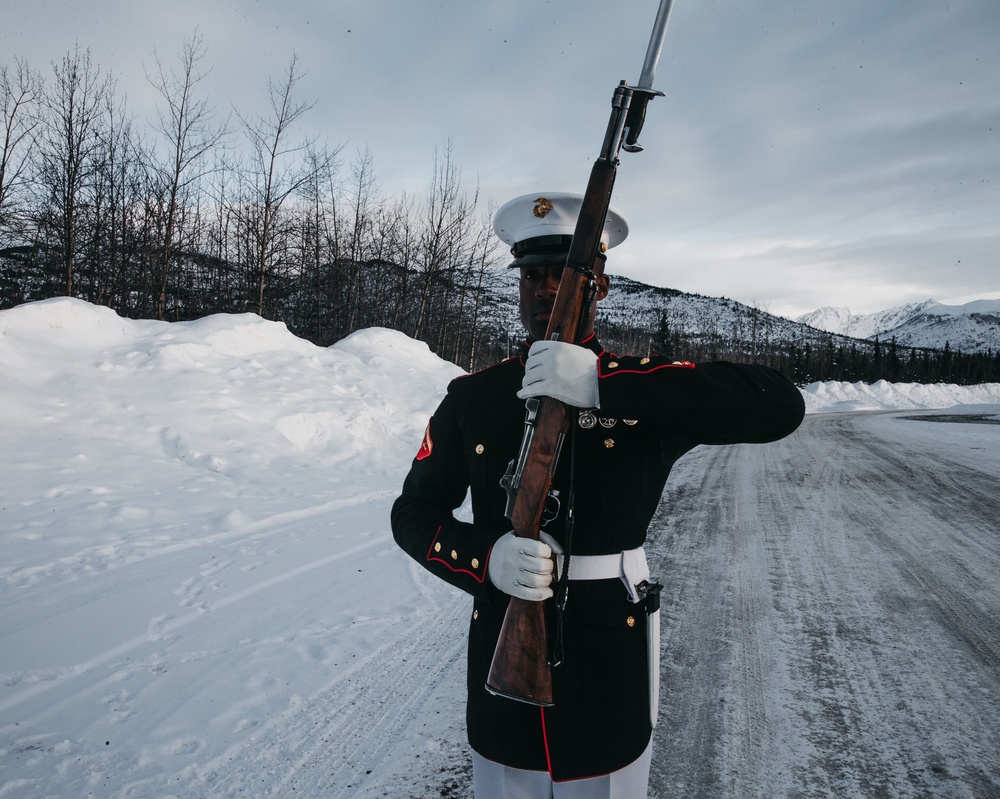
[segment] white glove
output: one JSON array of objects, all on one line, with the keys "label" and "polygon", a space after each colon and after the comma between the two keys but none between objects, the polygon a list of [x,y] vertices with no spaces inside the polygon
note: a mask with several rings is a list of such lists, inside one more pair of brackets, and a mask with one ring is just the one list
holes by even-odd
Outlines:
[{"label": "white glove", "polygon": [[555,577],[555,560],[552,553],[562,554],[562,548],[549,534],[542,532],[539,540],[518,536],[513,532],[508,532],[497,541],[492,550],[487,569],[488,576],[495,586],[505,593],[529,601],[542,601],[553,596],[551,585]]},{"label": "white glove", "polygon": [[598,361],[596,354],[589,349],[566,342],[544,340],[534,342],[529,350],[522,387],[517,396],[522,399],[541,396],[551,397],[574,407],[587,408],[599,408]]}]

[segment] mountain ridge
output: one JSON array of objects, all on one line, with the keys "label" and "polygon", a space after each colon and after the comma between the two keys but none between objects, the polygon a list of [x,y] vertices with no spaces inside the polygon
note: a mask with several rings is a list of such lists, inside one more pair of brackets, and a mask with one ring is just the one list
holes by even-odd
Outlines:
[{"label": "mountain ridge", "polygon": [[[662,331],[664,327],[689,339],[704,340],[711,337],[747,340],[752,351],[756,341],[819,345],[833,336],[839,345],[850,346],[851,341],[888,343],[894,337],[898,346],[910,348],[959,351],[969,353],[1000,352],[1000,300],[983,299],[957,306],[945,305],[933,300],[905,304],[872,314],[852,314],[848,308],[821,308],[793,319],[770,313],[766,305],[752,306],[724,297],[711,297],[670,288],[653,286],[619,275],[611,275],[611,293],[598,305],[598,330]],[[490,303],[491,314],[500,326],[516,338],[521,335],[518,315],[516,281],[505,281],[499,296]],[[640,351],[650,345],[638,335],[623,345],[623,350]]]},{"label": "mountain ridge", "polygon": [[864,314],[853,314],[849,308],[827,306],[797,317],[795,321],[830,333],[868,340],[877,338],[883,342],[894,338],[900,346],[941,349],[947,346],[953,350],[971,352],[1000,349],[1000,299],[982,299],[959,305],[948,305],[929,299],[923,302],[911,303],[876,312]]}]

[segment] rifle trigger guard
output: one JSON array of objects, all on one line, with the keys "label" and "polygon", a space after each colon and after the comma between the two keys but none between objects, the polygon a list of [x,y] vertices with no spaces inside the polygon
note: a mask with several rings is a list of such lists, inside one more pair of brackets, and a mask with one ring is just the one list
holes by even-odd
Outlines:
[{"label": "rifle trigger guard", "polygon": [[549,491],[543,510],[542,518],[540,523],[542,527],[546,526],[551,522],[558,517],[561,509],[561,501],[559,497],[559,492],[556,488]]}]

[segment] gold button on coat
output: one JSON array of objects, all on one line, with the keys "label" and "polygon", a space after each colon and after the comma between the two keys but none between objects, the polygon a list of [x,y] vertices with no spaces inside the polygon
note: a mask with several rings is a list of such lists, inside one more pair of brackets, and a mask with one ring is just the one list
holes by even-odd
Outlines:
[{"label": "gold button on coat", "polygon": [[458,556],[458,555],[457,551],[453,550],[451,552],[451,556],[453,560],[457,560]]},{"label": "gold button on coat", "polygon": [[475,448],[475,452],[480,455],[484,453],[485,449],[485,448],[482,444],[478,444]]},{"label": "gold button on coat", "polygon": [[626,622],[627,624],[630,628],[635,626],[636,622],[635,618],[633,616],[629,616]]},{"label": "gold button on coat", "polygon": [[478,569],[480,564],[479,560],[477,558],[473,558],[471,562],[471,564],[474,569]]},{"label": "gold button on coat", "polygon": [[615,442],[613,438],[609,438],[604,441],[604,446],[609,449],[613,448],[615,446]]}]

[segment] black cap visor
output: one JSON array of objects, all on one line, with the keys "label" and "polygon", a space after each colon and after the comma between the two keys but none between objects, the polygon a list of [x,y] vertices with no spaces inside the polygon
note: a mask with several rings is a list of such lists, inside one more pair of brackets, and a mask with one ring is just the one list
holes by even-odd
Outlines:
[{"label": "black cap visor", "polygon": [[[536,266],[565,266],[572,237],[556,235],[531,238],[515,244],[511,249],[514,259],[507,268],[518,268]],[[599,252],[599,258],[605,260],[606,256]]]}]

